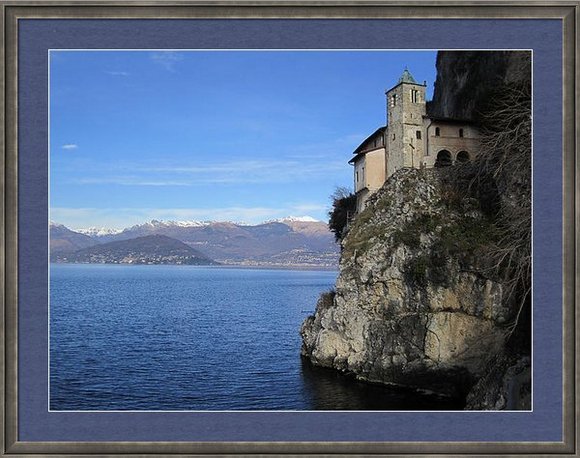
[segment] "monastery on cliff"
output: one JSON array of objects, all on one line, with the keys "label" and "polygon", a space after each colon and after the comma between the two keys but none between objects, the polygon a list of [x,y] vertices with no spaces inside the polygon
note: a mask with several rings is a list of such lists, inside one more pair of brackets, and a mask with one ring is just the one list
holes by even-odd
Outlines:
[{"label": "monastery on cliff", "polygon": [[378,190],[395,171],[401,168],[426,168],[450,166],[457,162],[471,161],[477,154],[480,136],[476,125],[468,121],[455,119],[434,117],[427,114],[425,97],[426,83],[418,84],[409,71],[405,69],[397,84],[386,92],[387,110],[387,125],[379,128],[362,142],[354,152],[354,156],[348,163],[354,165],[354,187],[357,198],[357,212],[362,211],[369,196]]}]

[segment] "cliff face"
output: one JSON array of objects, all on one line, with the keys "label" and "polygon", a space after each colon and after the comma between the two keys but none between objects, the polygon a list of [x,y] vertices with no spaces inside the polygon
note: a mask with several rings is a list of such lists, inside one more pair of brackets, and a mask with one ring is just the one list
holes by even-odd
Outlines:
[{"label": "cliff face", "polygon": [[302,324],[302,354],[316,365],[337,369],[368,381],[409,386],[461,397],[468,409],[529,409],[531,388],[530,334],[531,122],[530,57],[528,52],[448,52],[438,52],[434,100],[427,105],[429,115],[477,121],[485,132],[479,160],[457,168],[425,170],[403,169],[392,175],[378,192],[369,199],[368,207],[354,219],[343,241],[339,275],[335,291],[322,296],[313,315]]},{"label": "cliff face", "polygon": [[302,354],[318,365],[335,368],[369,381],[407,385],[453,395],[462,395],[471,380],[482,375],[490,357],[498,352],[504,344],[505,332],[503,325],[513,317],[514,311],[505,301],[502,284],[490,275],[489,266],[483,265],[478,254],[494,241],[494,230],[473,199],[455,195],[442,183],[440,172],[436,170],[403,169],[394,174],[379,192],[372,197],[367,208],[358,215],[343,242],[343,251],[335,293],[324,295],[319,301],[315,314],[305,321],[301,330],[303,341]]},{"label": "cliff face", "polygon": [[437,55],[437,77],[435,83],[433,100],[428,104],[428,114],[437,117],[447,117],[477,121],[481,121],[481,114],[487,109],[491,94],[497,89],[527,76],[529,68],[529,52],[497,51],[440,51]]}]

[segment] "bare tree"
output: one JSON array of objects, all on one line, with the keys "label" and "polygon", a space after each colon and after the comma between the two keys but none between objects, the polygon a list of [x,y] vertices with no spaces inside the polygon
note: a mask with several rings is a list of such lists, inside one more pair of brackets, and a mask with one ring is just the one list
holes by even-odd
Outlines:
[{"label": "bare tree", "polygon": [[520,53],[509,74],[510,79],[497,87],[489,97],[485,111],[478,114],[482,129],[481,148],[475,161],[446,169],[444,178],[450,188],[455,190],[457,195],[468,195],[478,199],[482,208],[492,220],[496,235],[493,243],[485,248],[485,261],[489,274],[500,278],[505,286],[505,300],[514,306],[514,318],[507,326],[508,335],[513,334],[524,311],[528,312],[531,286],[531,145],[532,126],[531,121],[531,69],[529,53]]},{"label": "bare tree", "polygon": [[491,98],[490,109],[483,115],[483,138],[478,158],[475,162],[476,172],[471,185],[480,186],[482,181],[492,179],[497,188],[498,202],[495,222],[501,236],[497,244],[490,253],[494,270],[504,279],[508,300],[517,301],[518,305],[515,317],[510,327],[510,334],[516,328],[521,314],[529,299],[531,284],[531,144],[532,127],[531,122],[531,67],[528,53],[518,63],[512,74],[511,81],[502,86]]}]

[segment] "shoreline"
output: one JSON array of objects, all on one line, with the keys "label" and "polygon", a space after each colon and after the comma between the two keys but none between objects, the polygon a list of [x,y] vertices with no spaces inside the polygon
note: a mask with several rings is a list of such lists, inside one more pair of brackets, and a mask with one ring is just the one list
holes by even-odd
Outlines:
[{"label": "shoreline", "polygon": [[176,267],[222,269],[220,268],[231,269],[256,270],[282,270],[305,271],[339,271],[339,266],[314,266],[292,265],[281,265],[277,266],[265,265],[244,265],[230,264],[208,265],[165,264],[151,264],[117,263],[91,263],[69,262],[49,262],[50,265],[75,265],[108,266],[125,266],[130,267],[157,266],[167,266]]}]

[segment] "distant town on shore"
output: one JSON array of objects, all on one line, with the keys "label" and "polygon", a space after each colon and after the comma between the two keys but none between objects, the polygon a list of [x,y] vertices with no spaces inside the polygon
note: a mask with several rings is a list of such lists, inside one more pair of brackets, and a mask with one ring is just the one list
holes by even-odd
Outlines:
[{"label": "distant town on shore", "polygon": [[56,222],[50,223],[50,262],[67,263],[137,264],[211,265],[266,267],[333,268],[338,265],[339,249],[327,224],[310,217],[288,217],[255,225],[241,223],[206,221],[161,221],[155,220],[121,230],[114,230],[103,228],[93,228],[74,230]]}]

